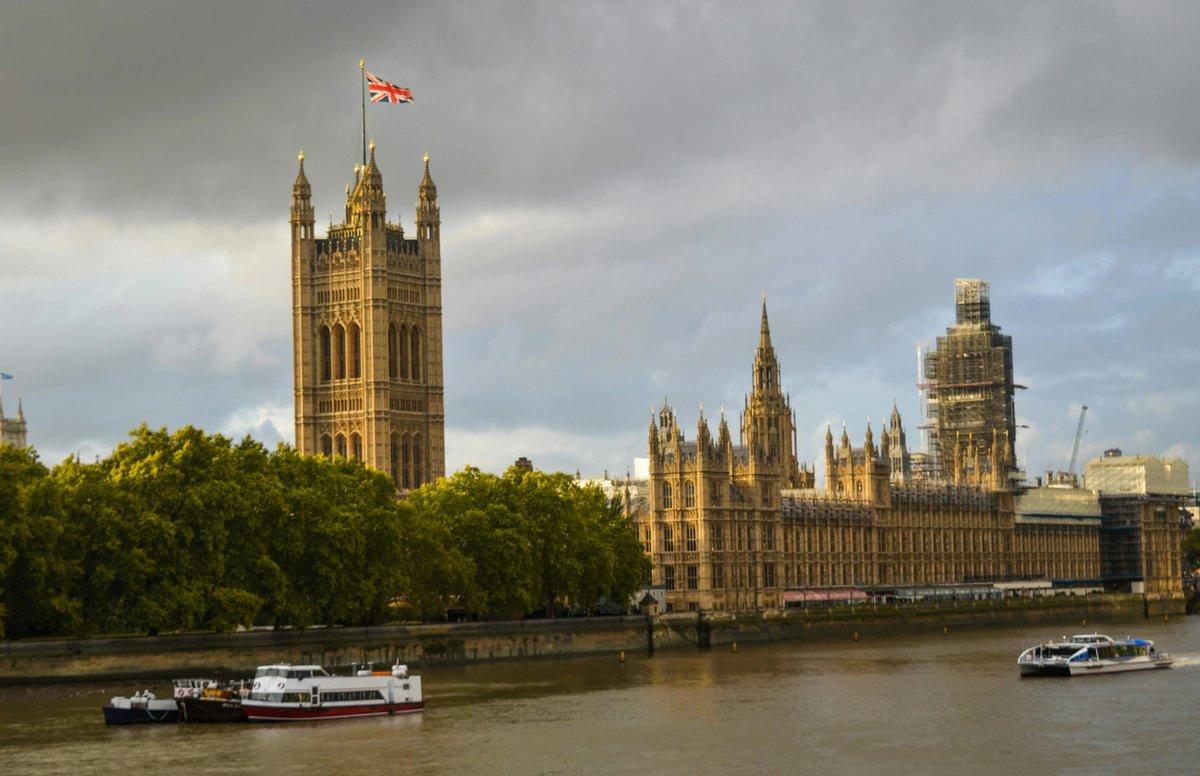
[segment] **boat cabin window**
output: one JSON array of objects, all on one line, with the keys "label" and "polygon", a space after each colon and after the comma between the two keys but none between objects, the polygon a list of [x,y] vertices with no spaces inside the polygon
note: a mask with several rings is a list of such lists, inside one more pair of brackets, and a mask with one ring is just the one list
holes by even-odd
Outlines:
[{"label": "boat cabin window", "polygon": [[317,667],[291,668],[287,667],[272,666],[270,667],[262,667],[257,670],[255,674],[256,678],[267,677],[277,677],[293,679],[302,678],[308,678],[316,676],[328,676],[328,674],[323,668]]},{"label": "boat cabin window", "polygon": [[311,668],[302,668],[298,669],[291,669],[288,673],[288,678],[298,679],[299,678],[310,678],[315,675],[325,675],[324,671],[315,670]]}]

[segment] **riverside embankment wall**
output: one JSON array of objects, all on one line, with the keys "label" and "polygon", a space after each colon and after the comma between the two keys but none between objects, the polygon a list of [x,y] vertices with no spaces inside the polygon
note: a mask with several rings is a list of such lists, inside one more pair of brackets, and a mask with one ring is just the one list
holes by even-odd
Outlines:
[{"label": "riverside embankment wall", "polygon": [[844,606],[735,617],[686,613],[650,617],[640,616],[452,624],[168,635],[159,636],[0,642],[0,684],[203,675],[246,676],[258,665],[275,662],[312,663],[334,667],[369,661],[387,665],[396,661],[418,666],[516,659],[533,659],[717,645],[738,641],[811,640],[941,632],[956,629],[1047,623],[1102,624],[1109,621],[1184,613],[1184,599],[1146,602],[1141,596],[1107,594],[1080,597]]}]

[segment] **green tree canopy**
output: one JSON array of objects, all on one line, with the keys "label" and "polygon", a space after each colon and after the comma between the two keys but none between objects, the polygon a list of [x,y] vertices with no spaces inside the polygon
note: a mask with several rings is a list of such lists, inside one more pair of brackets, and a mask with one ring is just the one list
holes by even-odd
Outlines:
[{"label": "green tree canopy", "polygon": [[107,458],[88,465],[72,458],[48,470],[33,453],[0,446],[0,635],[11,637],[233,628],[251,625],[377,624],[402,617],[439,618],[458,606],[479,617],[514,618],[539,609],[589,611],[603,598],[623,604],[644,579],[648,563],[619,505],[608,503],[598,488],[577,488],[568,476],[512,469],[500,477],[469,468],[398,499],[390,479],[351,460],[304,457],[283,444],[271,452],[250,438],[237,442],[187,426],[173,432],[141,426]]}]

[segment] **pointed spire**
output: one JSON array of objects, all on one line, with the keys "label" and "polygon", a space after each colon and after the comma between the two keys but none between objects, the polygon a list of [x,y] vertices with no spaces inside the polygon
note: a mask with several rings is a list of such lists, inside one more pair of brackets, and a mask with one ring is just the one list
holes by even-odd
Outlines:
[{"label": "pointed spire", "polygon": [[419,190],[422,195],[427,195],[427,198],[436,198],[436,187],[430,173],[430,157],[427,152],[423,157],[424,167],[424,173],[421,181],[419,185]]},{"label": "pointed spire", "polygon": [[23,401],[23,397],[19,395],[18,399],[18,403],[17,420],[24,422]]},{"label": "pointed spire", "polygon": [[704,416],[702,403],[700,406],[700,412],[697,424],[697,433],[698,451],[702,450],[707,443],[711,440],[711,433],[707,421]]},{"label": "pointed spire", "polygon": [[374,185],[381,185],[381,173],[376,162],[375,153],[376,144],[373,138],[368,146],[369,150],[368,162],[362,169],[362,178],[364,183],[369,182]]},{"label": "pointed spire", "polygon": [[772,347],[771,343],[765,291],[762,294],[761,320],[760,329],[760,338],[759,349],[768,349]]},{"label": "pointed spire", "polygon": [[893,429],[900,427],[902,420],[895,400],[894,398],[891,416],[891,422]]},{"label": "pointed spire", "polygon": [[301,149],[297,155],[298,163],[298,173],[294,183],[294,192],[298,194],[301,193],[311,193],[311,188],[305,173],[304,163],[305,157],[304,153]]}]

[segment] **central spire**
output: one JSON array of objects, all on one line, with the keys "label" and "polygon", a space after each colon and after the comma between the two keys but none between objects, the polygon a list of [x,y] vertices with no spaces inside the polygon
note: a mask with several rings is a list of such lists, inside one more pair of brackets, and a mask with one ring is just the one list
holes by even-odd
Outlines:
[{"label": "central spire", "polygon": [[768,349],[772,347],[771,343],[765,291],[762,295],[760,338],[759,349]]}]

